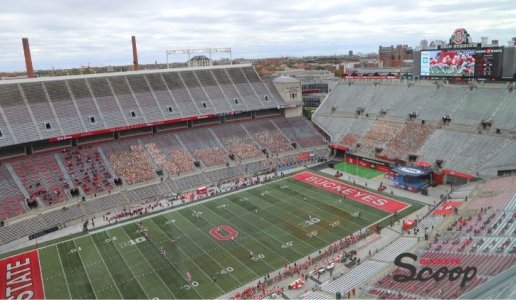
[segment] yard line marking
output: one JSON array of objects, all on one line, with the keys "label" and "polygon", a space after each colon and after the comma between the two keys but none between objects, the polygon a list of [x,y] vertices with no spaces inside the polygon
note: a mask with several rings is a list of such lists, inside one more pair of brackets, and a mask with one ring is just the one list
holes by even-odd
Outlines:
[{"label": "yard line marking", "polygon": [[[200,249],[207,255],[211,257],[204,249],[204,248],[200,246],[192,239],[178,228],[176,227],[182,234],[184,236],[188,239]],[[158,225],[154,219],[152,219],[152,221],[159,229],[161,231],[167,236],[169,235]],[[190,257],[190,260],[194,261],[192,258],[179,247],[178,248],[179,250],[186,254],[186,256]],[[212,258],[212,260],[216,262],[216,264],[220,266],[222,268],[224,268],[216,259]],[[238,283],[241,283],[236,277],[230,274]],[[211,249],[210,252],[213,252],[214,249]],[[208,278],[211,278],[209,275]]]},{"label": "yard line marking", "polygon": [[[92,290],[95,297],[96,298],[97,298],[96,291],[95,293],[95,288],[91,282],[89,275],[83,263],[80,253],[82,251],[78,251],[74,252],[77,253],[81,262],[81,264],[84,270],[85,275],[86,273],[87,278]],[[77,244],[76,245],[75,240],[72,241],[75,247],[75,249],[78,249]]]},{"label": "yard line marking", "polygon": [[41,260],[39,255],[39,251],[40,250],[36,249],[36,252],[38,260],[39,268],[40,272],[39,276],[41,277],[42,288],[43,292],[43,298],[46,299],[45,294],[44,281],[43,274],[43,270],[41,264]]},{"label": "yard line marking", "polygon": [[[266,235],[275,240],[281,244],[283,244],[283,242],[271,235],[264,231],[263,228],[261,228],[257,226],[253,223],[247,222],[245,219],[231,211],[229,212],[234,216],[235,216],[245,222],[245,223],[250,225],[257,229],[257,232],[261,232]],[[277,254],[286,259],[287,259],[287,261],[291,260],[284,257],[276,251],[273,251]],[[292,250],[299,255],[303,255],[302,254],[293,249]],[[222,217],[224,217],[218,214],[217,214],[218,216]],[[269,249],[274,250],[274,249],[269,248]],[[212,210],[213,211],[216,213],[216,211]],[[273,224],[272,224],[273,226],[275,225]]]},{"label": "yard line marking", "polygon": [[[252,269],[245,263],[239,259],[230,252],[223,247],[219,245],[216,245],[222,249],[231,256],[237,261],[238,261],[249,270],[257,276],[259,277],[261,276]],[[199,228],[195,227],[195,224],[191,223],[187,218],[183,217],[184,219],[196,228],[196,231],[198,231],[205,235],[207,239],[211,237],[209,236],[201,230]]]},{"label": "yard line marking", "polygon": [[[253,238],[250,234],[247,234],[250,238],[256,241],[264,246],[266,247],[264,248],[271,250],[271,252],[275,254],[277,252],[269,248],[257,240]],[[235,242],[239,244],[242,248],[247,249],[245,250],[249,252],[251,251],[247,248],[243,246],[244,245],[235,240]],[[203,220],[204,220],[213,227],[216,225],[212,224],[214,223],[208,222],[206,218],[203,218]],[[274,269],[271,265],[269,265],[266,261],[262,260],[262,262],[271,268]],[[191,223],[197,228],[198,228],[195,224]],[[280,256],[284,261],[285,259],[285,258]],[[288,263],[289,263],[288,259],[287,262]],[[218,216],[217,214],[216,216]]]},{"label": "yard line marking", "polygon": [[108,271],[109,274],[120,296],[123,298],[123,295],[119,289],[117,284],[112,275],[110,269],[105,262],[103,257],[98,248],[98,247],[91,236],[89,234],[88,236],[89,238],[94,245],[96,250],[98,253],[101,259],[101,260]]},{"label": "yard line marking", "polygon": [[[151,268],[154,274],[158,277],[165,287],[174,298],[176,298],[176,297],[173,292],[169,289],[167,284],[165,283],[161,277],[156,271],[147,258],[139,248],[137,245],[133,245],[138,249],[138,251],[143,258],[144,258],[147,263]],[[129,240],[133,239],[128,234],[123,228],[120,228],[129,239]],[[158,271],[161,270],[160,268]]]},{"label": "yard line marking", "polygon": [[58,254],[60,266],[63,274],[63,278],[66,284],[69,296],[70,296],[70,300],[72,298],[69,285],[68,286],[68,281],[66,277],[66,275],[64,271],[64,266],[63,268],[61,257],[59,251],[58,247],[57,249],[57,244],[53,246],[55,247]]},{"label": "yard line marking", "polygon": [[[119,255],[120,255],[127,267],[130,271],[133,276],[146,296],[146,298],[150,299],[147,293],[141,284],[137,279],[137,278],[125,259],[118,250],[115,243],[113,241],[113,245]],[[108,235],[109,238],[111,238],[110,234],[109,236],[109,231],[105,231],[106,235]]]},{"label": "yard line marking", "polygon": [[[204,270],[204,269],[199,266],[195,261],[196,260],[189,259],[204,273],[208,279],[211,279],[211,276],[208,275]],[[151,220],[159,230],[163,232],[166,235],[164,236],[168,236],[157,224],[152,218]],[[220,287],[220,285],[215,282],[214,282],[215,284],[219,289],[222,293],[226,292]],[[187,257],[188,255],[180,248],[182,247],[177,247],[179,251],[183,252]],[[169,258],[167,257],[166,257],[167,259]],[[213,260],[215,261],[214,258]],[[157,248],[157,245],[156,246]]]}]

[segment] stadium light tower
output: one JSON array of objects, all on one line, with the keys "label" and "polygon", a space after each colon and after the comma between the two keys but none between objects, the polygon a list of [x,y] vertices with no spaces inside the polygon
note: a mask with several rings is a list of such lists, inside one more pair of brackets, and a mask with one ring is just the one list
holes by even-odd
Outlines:
[{"label": "stadium light tower", "polygon": [[231,48],[200,48],[198,49],[188,49],[170,50],[166,50],[166,52],[167,70],[169,67],[169,55],[182,55],[187,54],[188,56],[188,60],[192,59],[191,58],[191,54],[206,53],[210,54],[209,55],[210,61],[212,58],[212,53],[218,53],[225,52],[230,54],[230,64],[232,64],[232,52]]}]

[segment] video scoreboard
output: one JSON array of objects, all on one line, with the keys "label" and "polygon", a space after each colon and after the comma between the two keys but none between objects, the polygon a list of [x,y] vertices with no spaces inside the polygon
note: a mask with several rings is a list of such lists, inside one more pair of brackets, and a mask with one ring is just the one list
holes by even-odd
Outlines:
[{"label": "video scoreboard", "polygon": [[502,74],[503,58],[503,47],[492,47],[490,48],[471,48],[449,49],[439,49],[435,50],[421,51],[421,77],[427,78],[452,77],[481,78],[490,79],[495,79],[500,78]]}]

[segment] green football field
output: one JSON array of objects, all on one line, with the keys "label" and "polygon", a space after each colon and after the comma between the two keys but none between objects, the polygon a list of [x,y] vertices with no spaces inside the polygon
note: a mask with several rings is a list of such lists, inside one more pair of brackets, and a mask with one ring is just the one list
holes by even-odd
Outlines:
[{"label": "green football field", "polygon": [[[213,298],[221,296],[282,267],[286,263],[290,263],[312,253],[337,240],[388,216],[388,213],[354,201],[349,200],[339,203],[340,196],[289,178],[285,178],[268,184],[220,198],[151,217],[142,221],[152,237],[147,239],[139,230],[138,222],[123,224],[66,241],[41,247],[39,253],[45,296],[52,299],[75,298],[96,298],[109,299],[132,298]],[[229,226],[239,233],[234,240],[218,240],[209,232],[219,226]],[[410,202],[411,206],[399,214],[403,216],[422,207],[419,203]],[[186,273],[191,273],[192,281],[188,285]],[[361,212],[361,218],[351,216],[356,212]],[[221,231],[221,236],[225,238],[229,232]],[[159,252],[162,246],[166,251],[165,255]],[[268,195],[262,196],[263,191],[269,191]],[[250,252],[254,252],[254,258],[250,259]],[[170,239],[177,240],[174,246]]]},{"label": "green football field", "polygon": [[368,179],[370,179],[374,178],[383,174],[383,172],[376,170],[359,166],[352,164],[350,164],[343,162],[336,164],[334,168],[342,172],[357,176]]}]

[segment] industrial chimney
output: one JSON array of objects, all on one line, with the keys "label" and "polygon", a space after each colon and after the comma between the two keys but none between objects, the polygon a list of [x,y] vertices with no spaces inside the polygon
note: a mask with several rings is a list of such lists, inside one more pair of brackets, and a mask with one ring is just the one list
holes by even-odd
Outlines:
[{"label": "industrial chimney", "polygon": [[29,38],[22,38],[22,41],[24,53],[26,68],[28,78],[34,78],[34,72],[30,50],[28,39]]},{"label": "industrial chimney", "polygon": [[138,59],[137,51],[136,42],[135,36],[132,36],[132,42],[133,60],[133,69],[134,71],[138,71],[139,70]]}]

